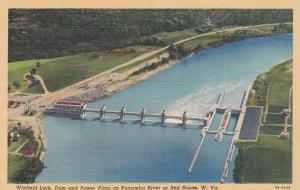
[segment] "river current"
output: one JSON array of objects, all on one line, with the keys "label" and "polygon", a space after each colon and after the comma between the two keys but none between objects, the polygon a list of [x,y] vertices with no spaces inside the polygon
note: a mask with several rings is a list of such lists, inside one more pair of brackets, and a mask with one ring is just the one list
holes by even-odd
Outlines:
[{"label": "river current", "polygon": [[[96,116],[89,113],[86,120],[73,120],[69,118],[49,116],[43,118],[48,144],[45,160],[46,167],[37,178],[36,182],[219,182],[231,140],[231,136],[224,136],[221,143],[214,141],[214,135],[207,135],[191,173],[188,173],[188,168],[201,138],[200,134],[201,128],[194,126],[180,127],[175,124],[169,124],[164,127],[148,121],[144,126],[129,119],[123,123],[114,121],[102,122],[92,119]],[[128,111],[137,111],[145,107],[149,113],[159,114],[162,109],[166,109],[168,114],[177,115],[186,110],[189,115],[197,116],[204,115],[213,108],[221,92],[225,92],[221,107],[239,108],[244,93],[259,74],[266,71],[275,65],[292,57],[292,34],[274,36],[253,38],[237,42],[231,43],[196,54],[183,59],[176,65],[146,80],[128,88],[110,97],[87,104],[88,108],[98,108],[105,104],[108,109],[119,110],[121,106],[125,105]],[[232,169],[227,180],[232,182]],[[237,118],[232,118],[230,122],[235,123]],[[222,117],[217,115],[214,122]]]}]

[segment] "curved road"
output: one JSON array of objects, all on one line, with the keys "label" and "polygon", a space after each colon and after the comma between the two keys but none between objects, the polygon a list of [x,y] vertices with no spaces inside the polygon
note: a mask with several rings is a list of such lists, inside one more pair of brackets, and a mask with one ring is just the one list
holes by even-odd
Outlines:
[{"label": "curved road", "polygon": [[50,93],[47,88],[42,77],[39,75],[33,75],[33,77],[35,77],[38,81],[39,79],[40,84],[41,84],[45,94],[46,94]]}]

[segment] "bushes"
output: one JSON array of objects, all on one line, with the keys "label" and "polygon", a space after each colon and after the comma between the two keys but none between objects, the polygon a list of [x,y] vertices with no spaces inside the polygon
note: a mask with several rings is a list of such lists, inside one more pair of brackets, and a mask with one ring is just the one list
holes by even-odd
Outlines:
[{"label": "bushes", "polygon": [[291,25],[286,25],[288,24],[281,23],[281,24],[275,27],[274,28],[272,32],[277,33],[288,33],[286,32],[290,33],[293,32],[293,29]]},{"label": "bushes", "polygon": [[39,158],[35,158],[31,160],[33,161],[28,162],[26,166],[27,167],[24,167],[22,171],[18,172],[18,175],[17,175],[11,179],[10,179],[12,183],[34,183],[35,181],[36,176],[41,172],[44,167],[44,166],[43,162],[38,159]]},{"label": "bushes", "polygon": [[144,72],[150,71],[155,69],[162,65],[170,63],[169,62],[169,58],[162,58],[162,60],[155,63],[153,63],[142,68],[136,71],[134,71],[131,75],[130,73],[130,77],[136,75],[138,75]]},{"label": "bushes", "polygon": [[266,102],[267,89],[268,89],[267,85],[268,85],[266,81],[260,78],[260,76],[259,76],[254,83],[252,88],[255,90],[256,94],[255,93],[256,105],[259,106],[265,106]]},{"label": "bushes", "polygon": [[235,164],[235,167],[233,171],[233,178],[235,183],[241,183],[242,181],[242,172],[245,165],[245,159],[246,161],[245,154],[245,147],[242,146],[238,151],[238,155],[236,156],[234,164]]},{"label": "bushes", "polygon": [[16,89],[20,88],[21,85],[19,81],[13,81],[13,85]]}]

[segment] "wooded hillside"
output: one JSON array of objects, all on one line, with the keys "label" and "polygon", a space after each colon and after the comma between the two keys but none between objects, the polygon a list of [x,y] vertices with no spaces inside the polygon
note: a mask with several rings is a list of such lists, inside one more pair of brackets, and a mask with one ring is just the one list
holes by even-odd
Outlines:
[{"label": "wooded hillside", "polygon": [[92,9],[11,9],[9,12],[9,62],[13,61],[30,59],[45,58],[49,58],[89,51],[108,50],[134,44],[134,39],[144,36],[161,32],[168,32],[192,28],[196,28],[201,27],[206,18],[210,18],[214,24],[218,26],[231,25],[250,25],[266,23],[285,22],[292,21],[292,10],[227,10],[221,9],[217,10],[191,9]]}]

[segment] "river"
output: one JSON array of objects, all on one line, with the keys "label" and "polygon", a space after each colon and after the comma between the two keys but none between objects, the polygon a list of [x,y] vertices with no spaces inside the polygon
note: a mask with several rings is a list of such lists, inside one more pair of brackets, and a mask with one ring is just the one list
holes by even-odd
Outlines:
[{"label": "river", "polygon": [[[188,173],[188,168],[201,138],[200,133],[201,129],[197,126],[182,128],[173,123],[165,127],[148,122],[144,125],[137,124],[129,120],[125,123],[113,122],[102,122],[93,119],[93,115],[89,114],[86,120],[74,120],[62,117],[46,116],[43,119],[48,142],[48,147],[44,163],[47,166],[37,178],[36,182],[184,182],[219,182],[231,140],[231,136],[224,136],[221,143],[215,141],[212,134],[207,136],[191,173]],[[292,57],[292,34],[253,38],[224,45],[220,47],[211,49],[205,51],[183,59],[180,63],[146,80],[128,88],[110,97],[88,104],[88,108],[98,108],[104,104],[110,109],[120,109],[121,105],[126,105],[128,111],[136,111],[145,106],[149,113],[158,113],[165,108],[168,114],[180,114],[185,110],[191,115],[204,115],[214,106],[220,93],[226,91],[221,106],[226,107],[239,108],[244,92],[261,72],[265,72],[273,66]],[[229,172],[228,180],[232,182],[232,171]],[[230,122],[236,122],[234,118]]]}]

